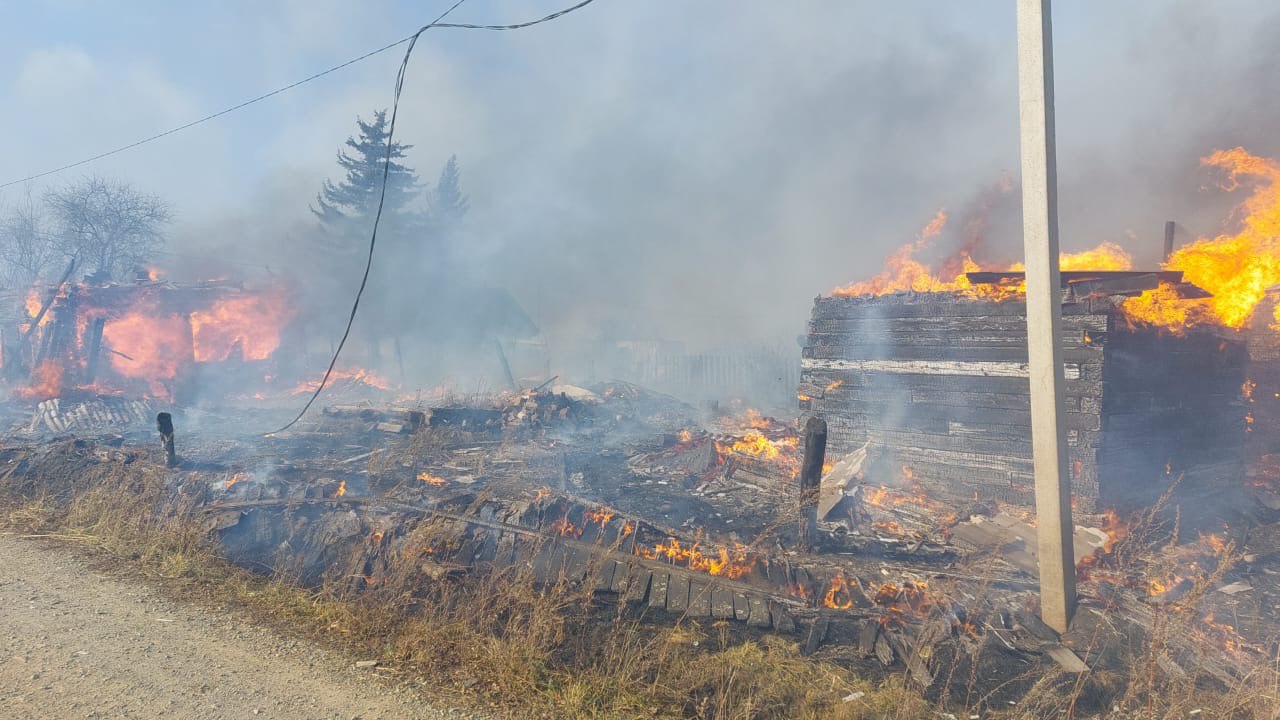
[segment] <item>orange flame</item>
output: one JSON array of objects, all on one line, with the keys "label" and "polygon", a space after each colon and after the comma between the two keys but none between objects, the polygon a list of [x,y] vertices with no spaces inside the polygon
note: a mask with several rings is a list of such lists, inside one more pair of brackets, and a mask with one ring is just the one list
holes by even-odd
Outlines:
[{"label": "orange flame", "polygon": [[177,313],[162,311],[153,297],[143,297],[120,316],[106,319],[102,336],[105,346],[110,350],[109,361],[113,370],[123,377],[142,381],[148,385],[152,394],[157,397],[170,397],[166,382],[175,379],[179,372],[192,358],[190,329],[185,318]]},{"label": "orange flame", "polygon": [[683,546],[678,538],[670,537],[663,541],[657,543],[653,549],[637,548],[636,553],[642,557],[652,559],[666,559],[676,565],[718,576],[722,575],[730,579],[738,579],[750,573],[761,558],[744,545],[735,542],[732,547],[720,547],[713,553],[704,553],[700,548],[697,539],[690,546]]},{"label": "orange flame", "polygon": [[340,484],[335,493],[335,497],[342,497],[347,493],[346,484],[345,480],[341,480]]},{"label": "orange flame", "polygon": [[873,528],[889,535],[903,535],[903,529],[897,522],[891,521],[876,521],[872,523]]},{"label": "orange flame", "polygon": [[422,471],[417,475],[417,479],[433,486],[443,486],[447,484],[447,481],[442,477],[433,475],[426,471]]},{"label": "orange flame", "polygon": [[1166,593],[1175,588],[1186,580],[1183,576],[1176,574],[1168,578],[1148,578],[1146,582],[1146,589],[1149,596],[1154,597]]},{"label": "orange flame", "polygon": [[1235,210],[1242,218],[1238,232],[1198,240],[1176,251],[1163,266],[1168,269],[1182,271],[1185,280],[1213,294],[1209,299],[1181,300],[1170,286],[1163,286],[1126,301],[1123,309],[1132,321],[1162,328],[1177,334],[1196,324],[1215,324],[1239,329],[1247,322],[1268,288],[1280,282],[1280,167],[1274,160],[1255,156],[1238,147],[1230,150],[1219,150],[1201,160],[1202,164],[1226,172],[1221,187],[1228,191],[1235,190],[1247,180],[1254,184],[1253,192]]},{"label": "orange flame", "polygon": [[[361,384],[381,390],[388,390],[392,387],[389,382],[374,372],[361,368],[350,370],[344,370],[335,368],[330,375],[329,382],[331,384],[341,381],[348,381],[355,384]],[[292,395],[313,393],[319,386],[324,374],[320,374],[314,379],[302,382],[291,391]]]},{"label": "orange flame", "polygon": [[1121,518],[1115,510],[1109,508],[1104,510],[1104,517],[1101,529],[1106,535],[1106,539],[1101,547],[1095,549],[1092,554],[1079,560],[1076,565],[1077,577],[1082,580],[1088,579],[1091,571],[1097,568],[1113,557],[1118,544],[1125,540],[1138,521],[1138,517]]},{"label": "orange flame", "polygon": [[237,347],[243,360],[264,360],[279,347],[282,330],[296,315],[283,292],[260,293],[223,297],[207,309],[192,312],[190,316],[194,359],[200,362],[227,360]]},{"label": "orange flame", "polygon": [[770,460],[778,458],[783,450],[795,449],[798,445],[798,438],[783,438],[776,441],[772,441],[765,437],[762,433],[753,431],[749,433],[742,438],[735,441],[729,449],[733,451]]},{"label": "orange flame", "polygon": [[562,516],[551,524],[551,528],[563,537],[581,537],[585,529],[577,527],[571,522],[567,516]]},{"label": "orange flame", "polygon": [[846,610],[852,608],[854,604],[852,590],[857,584],[857,579],[849,581],[839,572],[831,578],[829,587],[821,603],[826,607],[842,610]]},{"label": "orange flame", "polygon": [[[837,288],[831,292],[835,296],[855,296],[878,295],[902,292],[951,292],[975,299],[999,301],[1021,297],[1025,292],[1025,282],[1011,282],[1007,284],[972,284],[965,273],[987,270],[1018,272],[1026,270],[1022,262],[1003,267],[983,267],[973,260],[965,247],[960,255],[942,263],[943,268],[957,273],[952,277],[941,276],[915,257],[918,253],[928,248],[941,233],[948,219],[944,211],[939,211],[912,243],[904,245],[889,256],[882,271],[872,278]],[[1113,242],[1103,242],[1095,248],[1077,253],[1060,254],[1060,270],[1065,271],[1089,270],[1106,271],[1131,269],[1132,260],[1128,253]]]},{"label": "orange flame", "polygon": [[34,287],[28,290],[24,302],[24,306],[26,313],[29,318],[34,318],[43,306],[44,302],[37,287]]},{"label": "orange flame", "polygon": [[587,521],[597,524],[603,529],[611,519],[615,516],[615,512],[603,506],[593,511],[586,513],[585,517]]},{"label": "orange flame", "polygon": [[41,401],[57,397],[61,394],[63,385],[64,371],[62,364],[53,360],[46,360],[31,373],[30,379],[26,387],[18,388],[15,392],[16,396],[25,400],[37,400]]},{"label": "orange flame", "polygon": [[932,605],[927,595],[928,581],[920,580],[915,582],[907,581],[900,587],[889,581],[878,588],[872,601],[883,608],[879,622],[886,628],[902,628],[910,617],[923,618]]}]

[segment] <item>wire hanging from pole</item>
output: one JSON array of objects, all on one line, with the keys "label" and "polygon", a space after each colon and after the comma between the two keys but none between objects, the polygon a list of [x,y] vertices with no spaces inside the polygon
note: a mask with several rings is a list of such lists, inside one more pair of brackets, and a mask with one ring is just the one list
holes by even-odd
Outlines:
[{"label": "wire hanging from pole", "polygon": [[398,109],[409,60],[418,39],[426,31],[433,28],[448,28],[498,31],[523,29],[551,21],[587,6],[596,0],[584,0],[574,5],[538,19],[522,23],[506,25],[483,25],[442,23],[441,20],[467,0],[457,0],[457,2],[432,22],[422,27],[410,37],[406,51],[397,73],[382,174],[378,204],[374,219],[366,262],[361,281],[356,293],[344,331],[318,386],[296,416],[284,426],[267,434],[274,435],[290,428],[302,419],[326,387],[352,329],[362,296],[367,286],[375,251],[378,230],[383,212],[388,183]]}]

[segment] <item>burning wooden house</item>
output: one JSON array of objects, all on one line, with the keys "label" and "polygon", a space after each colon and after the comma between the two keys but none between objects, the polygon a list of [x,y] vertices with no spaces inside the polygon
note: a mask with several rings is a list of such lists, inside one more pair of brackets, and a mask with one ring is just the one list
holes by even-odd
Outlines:
[{"label": "burning wooden house", "polygon": [[[1030,505],[1033,497],[1025,303],[1017,285],[1020,273],[967,273],[966,290],[821,297],[816,300],[803,353],[799,393],[802,412],[827,419],[832,450],[844,453],[868,443],[880,460],[881,472],[904,475],[935,493],[965,499],[993,499]],[[1247,359],[1242,333],[1209,325],[1176,331],[1135,321],[1126,311],[1126,298],[1160,286],[1182,297],[1204,297],[1206,293],[1182,281],[1181,272],[1063,272],[1062,333],[1070,471],[1075,502],[1083,509],[1129,505],[1156,497],[1176,475],[1188,483],[1237,479],[1243,474],[1241,449],[1246,433],[1246,413],[1242,399]]]},{"label": "burning wooden house", "polygon": [[44,400],[73,389],[106,390],[167,399],[191,395],[201,382],[214,376],[227,383],[259,382],[272,371],[273,356],[296,313],[286,294],[280,290],[252,291],[237,283],[214,281],[183,285],[146,278],[130,283],[99,285],[67,281],[51,289],[30,291],[20,321],[5,333],[3,374],[27,399]]}]

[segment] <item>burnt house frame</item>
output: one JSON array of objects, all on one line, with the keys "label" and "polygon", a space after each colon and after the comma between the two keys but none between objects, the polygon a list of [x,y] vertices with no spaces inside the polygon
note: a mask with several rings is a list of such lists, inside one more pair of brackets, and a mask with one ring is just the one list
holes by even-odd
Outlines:
[{"label": "burnt house frame", "polygon": [[[1025,305],[1022,299],[982,300],[950,293],[902,293],[870,297],[817,297],[801,361],[800,407],[803,419],[814,415],[828,421],[830,450],[840,455],[867,444],[876,458],[869,482],[897,482],[905,477],[938,494],[964,500],[988,499],[1032,506],[1034,499]],[[1181,334],[1132,323],[1119,307],[1124,298],[1161,281],[1181,282],[1155,273],[1063,273],[1062,334],[1069,464],[1074,504],[1082,511],[1145,504],[1158,497],[1175,477],[1191,485],[1229,481],[1243,477],[1242,448],[1246,434],[1246,408],[1241,396],[1248,359],[1242,334],[1214,328],[1192,328]],[[973,273],[972,282],[1009,282],[1016,274]],[[1187,285],[1185,295],[1195,296],[1197,289]]]}]

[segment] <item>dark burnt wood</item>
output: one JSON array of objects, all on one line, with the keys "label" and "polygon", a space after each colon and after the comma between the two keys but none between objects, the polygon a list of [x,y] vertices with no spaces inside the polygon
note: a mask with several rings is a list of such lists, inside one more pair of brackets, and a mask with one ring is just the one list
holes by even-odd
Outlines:
[{"label": "dark burnt wood", "polygon": [[[800,403],[802,415],[827,421],[829,452],[843,455],[869,442],[878,453],[877,468],[881,481],[901,479],[904,468],[928,490],[966,499],[981,498],[1028,504],[1032,498],[1029,385],[1026,373],[1025,305],[1019,301],[976,301],[947,294],[908,293],[878,297],[816,299],[802,360]],[[1241,391],[1247,357],[1241,337],[1200,329],[1177,335],[1128,323],[1117,306],[1122,298],[1109,296],[1064,305],[1061,334],[1064,350],[1066,427],[1073,491],[1079,508],[1088,512],[1099,505],[1139,504],[1156,496],[1179,474],[1215,482],[1235,478],[1241,468],[1231,462],[1246,435]],[[1178,273],[1066,273],[1090,295],[1181,279]]]}]

